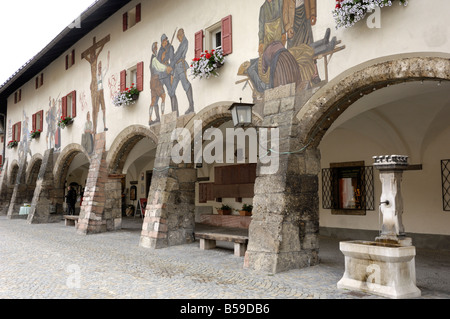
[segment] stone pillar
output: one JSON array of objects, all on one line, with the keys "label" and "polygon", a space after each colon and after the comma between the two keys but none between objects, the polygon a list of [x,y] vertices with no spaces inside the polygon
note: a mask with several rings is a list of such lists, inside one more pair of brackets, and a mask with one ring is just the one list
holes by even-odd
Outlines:
[{"label": "stone pillar", "polygon": [[19,161],[19,167],[15,181],[14,188],[13,190],[7,215],[8,219],[22,218],[26,218],[26,215],[19,215],[20,208],[26,200],[26,193],[27,187],[25,182],[26,172],[26,167],[27,161],[25,155],[24,158]]},{"label": "stone pillar", "polygon": [[53,172],[55,156],[53,149],[49,149],[44,154],[37,180],[31,205],[31,210],[28,216],[28,223],[33,224],[53,222],[59,222],[61,219],[61,215],[57,214],[55,199],[54,179]]},{"label": "stone pillar", "polygon": [[105,215],[105,201],[106,203],[105,187],[108,179],[105,149],[105,133],[103,132],[95,135],[94,151],[92,155],[86,184],[84,194],[79,220],[76,227],[77,233],[87,235],[87,234],[104,232],[108,230],[107,223],[107,219]]},{"label": "stone pillar", "polygon": [[380,200],[380,207],[383,217],[383,221],[380,236],[376,238],[376,241],[390,243],[406,245],[411,245],[411,239],[405,237],[404,228],[402,221],[403,207],[403,200],[401,190],[401,186],[403,171],[408,167],[408,157],[399,155],[391,155],[387,156],[377,156],[373,157],[375,161],[373,166],[380,171],[380,178],[382,185],[382,192]]},{"label": "stone pillar", "polygon": [[114,175],[110,174],[107,181],[105,186],[106,194],[106,198],[104,214],[107,222],[107,230],[116,230],[121,229],[122,225],[122,190],[121,179],[126,176],[120,174]]},{"label": "stone pillar", "polygon": [[195,190],[196,172],[193,167],[186,167],[187,164],[182,164],[176,165],[171,160],[171,151],[173,143],[171,140],[172,131],[177,127],[177,122],[176,111],[162,117],[161,129],[157,147],[154,169],[140,240],[140,247],[156,249],[193,242],[194,238],[193,236],[195,224]]},{"label": "stone pillar", "polygon": [[8,187],[7,183],[8,177],[7,171],[8,173],[8,160],[6,159],[4,163],[1,171],[0,180],[0,215],[6,215],[7,213],[9,203],[8,196]]},{"label": "stone pillar", "polygon": [[277,126],[279,130],[280,141],[279,152],[279,170],[273,174],[264,174],[261,167],[265,164],[258,163],[255,185],[255,195],[253,199],[253,210],[252,221],[249,227],[249,242],[244,263],[244,267],[259,271],[273,273],[311,266],[318,264],[318,235],[319,231],[318,202],[318,173],[320,169],[320,152],[314,149],[291,153],[302,148],[297,138],[293,137],[296,127],[294,122],[295,106],[299,102],[295,95],[295,85],[287,85],[265,92],[264,118],[261,126]]}]

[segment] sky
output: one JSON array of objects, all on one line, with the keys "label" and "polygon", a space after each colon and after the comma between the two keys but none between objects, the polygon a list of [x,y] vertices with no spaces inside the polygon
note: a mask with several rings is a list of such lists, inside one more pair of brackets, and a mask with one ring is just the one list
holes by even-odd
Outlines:
[{"label": "sky", "polygon": [[0,52],[0,86],[11,76],[35,55],[37,54],[48,44],[62,31],[81,15],[95,0],[24,0],[6,1],[2,0],[0,3],[0,39],[1,43]]}]

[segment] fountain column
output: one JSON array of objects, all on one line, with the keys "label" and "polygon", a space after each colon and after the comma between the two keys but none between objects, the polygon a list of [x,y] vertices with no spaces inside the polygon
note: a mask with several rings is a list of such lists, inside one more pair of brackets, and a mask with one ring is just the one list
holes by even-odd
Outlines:
[{"label": "fountain column", "polygon": [[403,172],[408,166],[408,157],[401,155],[385,155],[383,156],[374,156],[374,167],[380,171],[380,178],[382,186],[382,192],[380,200],[380,210],[383,216],[380,236],[375,239],[377,242],[397,244],[404,246],[411,246],[412,242],[411,239],[405,236],[404,227],[402,222],[403,206],[403,200],[401,191],[401,187]]}]

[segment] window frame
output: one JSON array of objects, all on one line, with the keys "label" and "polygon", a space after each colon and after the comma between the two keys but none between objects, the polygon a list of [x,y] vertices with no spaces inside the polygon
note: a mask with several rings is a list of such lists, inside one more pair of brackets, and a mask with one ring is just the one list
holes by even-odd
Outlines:
[{"label": "window frame", "polygon": [[73,64],[74,66],[76,61],[75,54],[75,49],[71,49],[73,50],[65,56],[65,69],[67,70],[73,66]]},{"label": "window frame", "polygon": [[[366,215],[366,211],[374,211],[374,191],[373,170],[373,166],[365,166],[364,161],[358,161],[354,162],[350,162],[330,163],[330,168],[322,168],[322,209],[331,209],[331,213],[334,215]],[[357,169],[357,184],[359,188],[355,191],[360,199],[360,205],[353,207],[355,208],[341,206],[341,195],[343,192],[340,182],[340,177],[344,176],[345,173],[350,174],[350,173],[354,174]]]},{"label": "window frame", "polygon": [[[124,13],[122,17],[123,31],[124,32],[130,29],[140,22],[142,19],[142,15],[141,2],[134,7]],[[130,18],[133,11],[134,11],[134,19],[131,24],[130,22]]]},{"label": "window frame", "polygon": [[[21,121],[17,122],[12,126],[12,141],[15,141],[20,142],[21,140]],[[16,130],[17,128],[17,132],[16,134]]]},{"label": "window frame", "polygon": [[[62,97],[62,101],[61,112],[63,117],[69,117],[73,119],[76,117],[76,92],[75,90],[64,96]],[[68,109],[69,105],[72,106]],[[68,111],[69,109],[70,111],[70,115]]]},{"label": "window frame", "polygon": [[[41,130],[39,131],[43,132],[43,110],[40,110],[32,115],[32,131]],[[39,122],[38,120],[39,117]]]}]

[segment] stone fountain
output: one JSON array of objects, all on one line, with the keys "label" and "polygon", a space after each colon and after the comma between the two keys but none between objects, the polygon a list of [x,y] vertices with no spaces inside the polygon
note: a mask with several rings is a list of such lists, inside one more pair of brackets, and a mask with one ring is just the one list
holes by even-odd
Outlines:
[{"label": "stone fountain", "polygon": [[345,271],[343,277],[337,284],[338,289],[345,289],[356,290],[375,294],[385,297],[398,299],[419,297],[422,293],[416,286],[415,263],[416,250],[412,243],[411,238],[406,237],[402,223],[403,203],[401,191],[401,184],[403,171],[408,168],[408,157],[400,155],[374,156],[374,167],[380,171],[380,178],[382,185],[382,192],[380,200],[380,208],[383,218],[380,235],[373,241],[358,241],[340,242],[340,249],[345,257]]}]

